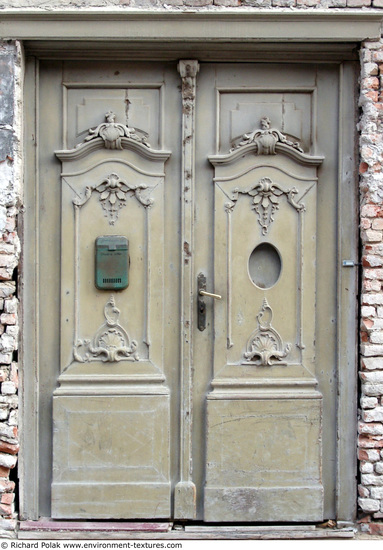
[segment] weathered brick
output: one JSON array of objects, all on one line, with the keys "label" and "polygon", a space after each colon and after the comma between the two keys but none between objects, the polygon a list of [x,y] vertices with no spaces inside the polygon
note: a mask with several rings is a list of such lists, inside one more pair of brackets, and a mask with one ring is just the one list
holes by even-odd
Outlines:
[{"label": "weathered brick", "polygon": [[4,395],[11,395],[15,394],[17,390],[15,385],[14,382],[8,381],[1,383],[1,393]]},{"label": "weathered brick", "polygon": [[0,452],[7,453],[14,455],[16,455],[19,451],[20,448],[18,444],[11,444],[4,441],[0,440]]},{"label": "weathered brick", "polygon": [[362,317],[370,317],[375,316],[376,312],[376,311],[375,307],[371,306],[362,306],[361,311]]},{"label": "weathered brick", "polygon": [[372,397],[378,397],[382,395],[383,395],[383,384],[364,384],[362,388],[362,392],[367,396]]},{"label": "weathered brick", "polygon": [[358,495],[363,498],[368,498],[370,495],[370,490],[366,488],[368,487],[363,487],[363,485],[358,485]]},{"label": "weathered brick", "polygon": [[373,323],[371,329],[374,330],[383,330],[383,319],[375,318],[377,319],[373,319]]},{"label": "weathered brick", "polygon": [[9,282],[0,282],[0,296],[1,298],[5,298],[15,293],[16,288],[16,284],[13,280]]},{"label": "weathered brick", "polygon": [[366,512],[376,512],[380,510],[380,501],[374,499],[364,498],[358,498],[358,503],[362,510]]},{"label": "weathered brick", "polygon": [[16,324],[17,320],[17,315],[13,313],[2,313],[0,317],[0,322],[3,324],[8,325],[12,325]]},{"label": "weathered brick", "polygon": [[371,332],[370,337],[370,339],[371,343],[376,344],[382,344],[383,342],[383,334],[380,330],[379,332]]},{"label": "weathered brick", "polygon": [[14,512],[14,505],[12,504],[2,504],[0,501],[0,513],[4,515],[5,516],[12,516]]},{"label": "weathered brick", "polygon": [[364,204],[361,209],[361,217],[373,218],[382,217],[381,214],[381,207],[375,204]]},{"label": "weathered brick", "polygon": [[[381,231],[373,230],[372,229],[364,232],[364,238],[365,242],[378,242],[382,241],[382,233]],[[378,98],[376,96],[376,102]]]},{"label": "weathered brick", "polygon": [[13,455],[2,453],[0,451],[0,466],[2,466],[5,468],[11,469],[14,468],[17,462],[17,457]]},{"label": "weathered brick", "polygon": [[378,280],[364,280],[363,283],[363,291],[365,292],[367,291],[378,292],[381,290],[382,286],[382,282]]},{"label": "weathered brick", "polygon": [[[374,467],[372,463],[365,461],[367,462],[361,462],[360,465],[360,472],[366,474],[375,472],[374,471]],[[360,496],[365,497],[369,496],[369,494],[360,494]]]},{"label": "weathered brick", "polygon": [[383,534],[383,523],[374,523],[372,522],[368,524],[366,531],[371,535],[377,535],[382,536]]},{"label": "weathered brick", "polygon": [[358,430],[360,434],[382,435],[383,435],[383,424],[381,423],[369,423],[359,422],[358,425]]},{"label": "weathered brick", "polygon": [[232,7],[236,7],[240,5],[241,5],[240,0],[214,0],[213,4],[219,6]]},{"label": "weathered brick", "polygon": [[375,255],[369,254],[367,254],[362,257],[362,263],[364,267],[380,267],[383,265],[383,261],[381,257]]},{"label": "weathered brick", "polygon": [[15,410],[10,411],[8,419],[8,424],[11,426],[17,427],[18,425],[18,411],[17,409]]},{"label": "weathered brick", "polygon": [[7,333],[3,333],[0,338],[0,348],[3,353],[12,352],[17,348],[16,342],[15,338],[11,335]]},{"label": "weathered brick", "polygon": [[0,500],[1,504],[5,504],[9,505],[13,504],[13,503],[15,499],[15,495],[11,493],[5,493],[1,495],[1,499]]},{"label": "weathered brick", "polygon": [[4,312],[7,313],[17,313],[18,305],[18,299],[15,297],[11,297],[13,298],[8,298],[4,300]]},{"label": "weathered brick", "polygon": [[369,486],[369,485],[383,487],[383,476],[382,476],[375,474],[361,474],[361,480],[362,484]]},{"label": "weathered brick", "polygon": [[373,372],[368,372],[364,371],[359,374],[362,381],[372,383],[383,383],[383,372],[379,371]]},{"label": "weathered brick", "polygon": [[363,357],[362,360],[362,365],[365,369],[370,370],[374,370],[383,369],[383,357]]},{"label": "weathered brick", "polygon": [[362,301],[363,305],[382,305],[383,303],[383,293],[373,293],[369,294],[363,294],[362,297]]},{"label": "weathered brick", "polygon": [[383,487],[371,487],[369,490],[370,493],[372,498],[377,499],[383,499]]},{"label": "weathered brick", "polygon": [[370,422],[383,421],[383,407],[381,406],[371,410],[367,410],[363,411],[362,416],[363,420],[366,422]]},{"label": "weathered brick", "polygon": [[378,400],[376,397],[372,397],[370,396],[368,397],[362,397],[360,401],[361,403],[361,407],[364,409],[371,409],[378,405]]},{"label": "weathered brick", "polygon": [[361,346],[361,350],[362,354],[366,356],[366,357],[379,356],[383,355],[383,345],[375,344],[362,344]]},{"label": "weathered brick", "polygon": [[[380,454],[379,450],[370,448],[360,448],[358,451],[358,456],[359,460],[370,461],[368,462],[374,463],[379,461],[380,459]],[[360,447],[362,447],[366,444],[367,445],[372,441],[374,441],[372,439],[364,438],[359,437],[359,443]]]}]

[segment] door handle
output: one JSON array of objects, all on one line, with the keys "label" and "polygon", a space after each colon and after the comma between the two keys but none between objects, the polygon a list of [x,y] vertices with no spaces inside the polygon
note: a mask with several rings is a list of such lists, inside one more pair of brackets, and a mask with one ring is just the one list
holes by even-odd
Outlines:
[{"label": "door handle", "polygon": [[207,282],[206,277],[203,273],[199,273],[197,280],[198,295],[197,298],[198,330],[204,331],[206,327],[206,305],[204,297],[210,297],[218,300],[222,299],[222,296],[218,294],[212,293],[206,291],[206,286]]},{"label": "door handle", "polygon": [[211,297],[215,299],[220,300],[222,299],[222,296],[217,294],[212,293],[202,290],[200,290],[199,293],[200,296],[204,296]]}]

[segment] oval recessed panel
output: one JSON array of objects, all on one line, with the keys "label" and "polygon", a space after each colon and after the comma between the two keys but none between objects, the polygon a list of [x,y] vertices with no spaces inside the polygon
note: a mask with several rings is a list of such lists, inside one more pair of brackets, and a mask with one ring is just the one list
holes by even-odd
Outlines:
[{"label": "oval recessed panel", "polygon": [[280,276],[282,267],[281,258],[277,249],[269,243],[261,243],[251,253],[249,260],[249,275],[253,283],[258,287],[264,289],[270,288],[276,284]]}]

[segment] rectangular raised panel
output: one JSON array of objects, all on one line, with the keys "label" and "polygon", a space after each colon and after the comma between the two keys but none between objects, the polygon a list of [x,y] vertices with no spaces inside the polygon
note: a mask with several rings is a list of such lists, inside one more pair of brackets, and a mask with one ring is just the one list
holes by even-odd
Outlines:
[{"label": "rectangular raised panel", "polygon": [[103,121],[106,113],[112,110],[116,115],[117,121],[137,130],[145,133],[151,146],[156,149],[161,148],[162,124],[161,108],[162,110],[161,84],[150,84],[149,82],[125,83],[119,86],[102,88],[102,82],[96,87],[87,87],[86,84],[66,82],[65,87],[67,99],[67,111],[69,120],[75,121],[67,126],[67,133],[65,137],[68,149],[74,147],[87,137],[89,128],[95,128]]},{"label": "rectangular raised panel", "polygon": [[91,517],[106,518],[116,517],[166,517],[170,516],[169,397],[165,395],[117,396],[55,396],[54,401],[54,480],[52,486],[52,517],[60,518]]},{"label": "rectangular raised panel", "polygon": [[[90,354],[86,341],[91,340],[93,348],[97,348],[97,335],[108,322],[106,309],[109,299],[113,296],[114,307],[120,311],[118,323],[130,337],[122,346],[126,348],[134,342],[134,348],[119,365],[117,371],[121,372],[123,362],[129,374],[134,369],[132,363],[140,361],[139,372],[153,373],[163,369],[162,360],[163,331],[157,329],[157,321],[164,315],[163,302],[163,264],[164,168],[162,163],[149,161],[143,163],[139,155],[131,151],[108,151],[103,149],[96,152],[84,164],[83,159],[65,165],[62,181],[62,250],[65,261],[62,265],[62,370],[70,368],[72,373],[90,373],[89,366],[84,370],[82,364],[91,362],[92,373],[104,373],[104,355]],[[95,267],[95,245],[97,237],[118,234],[129,240],[130,268],[129,287],[122,292],[96,290],[94,273]],[[86,189],[92,186],[93,190],[88,197]],[[110,342],[110,331],[106,328],[106,336]]]},{"label": "rectangular raised panel", "polygon": [[313,109],[313,89],[308,88],[304,90],[292,92],[280,90],[277,86],[275,90],[263,91],[261,86],[257,91],[249,87],[243,90],[220,89],[218,98],[220,115],[219,126],[219,152],[224,153],[229,151],[233,142],[249,131],[251,126],[255,127],[265,115],[274,122],[272,124],[293,140],[299,142],[305,151],[310,151],[315,139],[315,130],[312,126],[314,121],[312,117],[304,116]]},{"label": "rectangular raised panel", "polygon": [[318,395],[314,399],[284,398],[275,393],[275,400],[230,398],[208,399],[208,431],[206,464],[205,521],[224,521],[226,517],[234,521],[275,521],[280,513],[284,521],[320,521],[323,517],[323,490],[321,484],[321,400]]},{"label": "rectangular raised panel", "polygon": [[[216,321],[215,360],[216,376],[224,377],[241,375],[264,377],[265,371],[253,367],[260,362],[251,354],[252,336],[269,322],[262,318],[266,299],[270,317],[270,332],[264,330],[265,335],[274,332],[281,338],[280,350],[283,361],[272,358],[273,370],[266,376],[293,377],[312,377],[314,372],[315,340],[315,274],[312,269],[316,261],[316,168],[303,168],[291,160],[272,155],[256,157],[249,155],[236,163],[225,167],[217,166],[215,176],[215,258],[216,288],[227,288],[227,301],[216,305]],[[254,284],[249,271],[249,261],[254,249],[263,244],[271,245],[269,250],[275,250],[280,259],[280,275],[266,288]]]}]

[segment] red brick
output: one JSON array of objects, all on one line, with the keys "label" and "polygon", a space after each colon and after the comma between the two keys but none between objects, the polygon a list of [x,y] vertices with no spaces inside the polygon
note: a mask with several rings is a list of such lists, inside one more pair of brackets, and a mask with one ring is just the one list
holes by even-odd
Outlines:
[{"label": "red brick", "polygon": [[1,504],[10,505],[14,502],[15,496],[13,493],[4,493],[1,497]]},{"label": "red brick", "polygon": [[6,504],[1,504],[0,502],[0,513],[6,516],[10,516],[13,514],[14,508],[12,505]]},{"label": "red brick", "polygon": [[371,516],[370,515],[366,515],[366,516],[361,517],[363,518],[358,519],[357,523],[370,523],[371,519]]},{"label": "red brick", "polygon": [[372,101],[377,102],[378,102],[379,98],[379,94],[378,91],[370,91],[366,93],[365,92],[365,96],[371,99]]},{"label": "red brick", "polygon": [[0,452],[8,453],[14,455],[16,455],[19,451],[19,445],[17,444],[11,444],[0,440]]},{"label": "red brick", "polygon": [[[376,439],[372,437],[360,435],[358,439],[358,443],[361,448],[370,449],[378,449],[383,448],[383,438],[381,439]],[[361,458],[361,460],[368,460],[365,458]]]},{"label": "red brick", "polygon": [[364,206],[363,204],[361,215],[364,217],[368,217],[372,218],[379,217],[383,217],[381,214],[382,209],[377,205],[373,204],[365,204]]},{"label": "red brick", "polygon": [[368,530],[368,532],[372,535],[379,535],[383,536],[383,523],[369,523]]},{"label": "red brick", "polygon": [[368,461],[369,459],[368,453],[363,449],[358,449],[358,459],[362,461]]},{"label": "red brick", "polygon": [[5,478],[9,477],[10,469],[2,466],[0,466],[0,478]]},{"label": "red brick", "polygon": [[15,482],[8,480],[0,480],[0,493],[9,492],[13,492],[15,488]]}]

